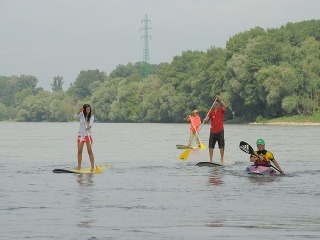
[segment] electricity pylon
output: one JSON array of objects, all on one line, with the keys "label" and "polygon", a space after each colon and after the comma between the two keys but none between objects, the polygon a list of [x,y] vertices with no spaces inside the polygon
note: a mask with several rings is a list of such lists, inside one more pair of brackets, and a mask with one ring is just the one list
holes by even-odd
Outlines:
[{"label": "electricity pylon", "polygon": [[147,18],[147,14],[143,20],[141,20],[141,23],[143,23],[144,27],[142,28],[140,28],[140,32],[143,28],[144,31],[144,33],[142,37],[144,39],[143,50],[143,55],[142,64],[141,73],[144,78],[147,78],[149,75],[149,45],[148,40],[152,38],[151,37],[148,33],[148,31],[152,29],[147,25],[152,22]]}]

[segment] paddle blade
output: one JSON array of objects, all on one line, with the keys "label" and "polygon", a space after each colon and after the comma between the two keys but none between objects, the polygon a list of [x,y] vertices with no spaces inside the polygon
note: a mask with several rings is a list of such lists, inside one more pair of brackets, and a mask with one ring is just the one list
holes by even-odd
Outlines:
[{"label": "paddle blade", "polygon": [[190,152],[190,148],[189,148],[183,152],[180,156],[179,159],[182,160],[186,160],[188,157]]},{"label": "paddle blade", "polygon": [[99,174],[102,173],[102,168],[96,165],[95,169],[95,173]]},{"label": "paddle blade", "polygon": [[201,141],[200,145],[200,149],[205,149],[206,147]]},{"label": "paddle blade", "polygon": [[254,154],[254,151],[252,147],[247,143],[243,141],[241,141],[239,145],[239,148],[243,151],[249,154]]}]

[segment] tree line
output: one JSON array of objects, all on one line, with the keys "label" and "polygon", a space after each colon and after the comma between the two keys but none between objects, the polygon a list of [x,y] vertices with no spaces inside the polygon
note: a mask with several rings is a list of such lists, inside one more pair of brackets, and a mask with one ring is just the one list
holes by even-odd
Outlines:
[{"label": "tree line", "polygon": [[84,70],[80,72],[75,80],[65,92],[63,88],[63,76],[55,76],[51,85],[52,92],[46,91],[37,86],[38,81],[36,77],[28,75],[6,77],[0,75],[0,120],[25,121],[58,121],[63,122],[73,120],[73,115],[83,103],[91,103],[97,122],[184,122],[186,116],[190,114],[193,109],[198,109],[204,117],[212,105],[215,96],[218,92],[228,104],[229,109],[225,118],[230,119],[235,115],[251,121],[261,118],[273,118],[299,114],[308,115],[320,110],[320,20],[309,20],[295,23],[289,23],[278,28],[265,29],[258,27],[234,35],[226,42],[226,48],[212,47],[205,51],[185,51],[180,55],[174,57],[171,63],[151,64],[149,69],[150,75],[145,79],[141,73],[142,62],[119,65],[108,75],[104,72],[99,70]]}]

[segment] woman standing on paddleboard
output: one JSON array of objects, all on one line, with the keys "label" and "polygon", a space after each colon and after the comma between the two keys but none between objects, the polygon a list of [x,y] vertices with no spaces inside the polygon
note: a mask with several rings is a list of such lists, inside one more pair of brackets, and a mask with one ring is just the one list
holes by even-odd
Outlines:
[{"label": "woman standing on paddleboard", "polygon": [[91,172],[95,171],[94,170],[94,157],[92,149],[92,138],[91,129],[93,125],[94,121],[94,117],[92,114],[91,106],[88,104],[84,104],[82,108],[75,114],[75,118],[80,121],[80,125],[78,133],[77,142],[78,151],[77,153],[78,165],[76,169],[77,170],[81,170],[82,158],[84,143],[86,143],[86,145],[90,161],[91,167]]}]

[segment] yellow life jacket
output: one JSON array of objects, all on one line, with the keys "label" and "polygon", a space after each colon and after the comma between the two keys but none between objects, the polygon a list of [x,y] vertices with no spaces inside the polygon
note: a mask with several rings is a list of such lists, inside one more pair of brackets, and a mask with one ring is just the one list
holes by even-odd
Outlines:
[{"label": "yellow life jacket", "polygon": [[274,154],[272,152],[265,150],[261,151],[255,151],[255,155],[256,154],[259,156],[263,156],[264,160],[263,161],[259,160],[257,161],[258,165],[270,165],[270,161],[273,161],[274,159]]}]

